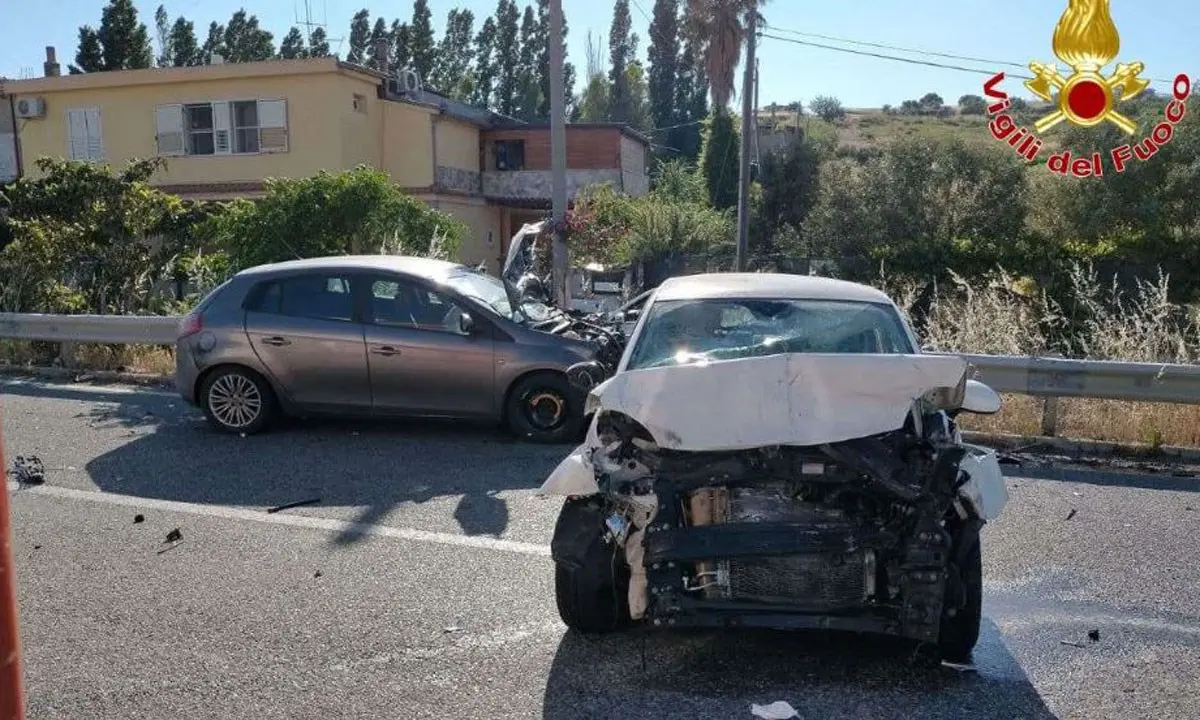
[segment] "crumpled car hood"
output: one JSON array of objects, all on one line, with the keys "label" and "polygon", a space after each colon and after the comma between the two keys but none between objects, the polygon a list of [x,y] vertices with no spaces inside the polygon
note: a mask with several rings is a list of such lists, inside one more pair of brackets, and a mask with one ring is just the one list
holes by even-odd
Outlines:
[{"label": "crumpled car hood", "polygon": [[968,363],[961,357],[933,355],[776,354],[767,356],[621,372],[593,389],[588,404],[596,409],[620,412],[640,422],[663,449],[686,451],[731,451],[778,445],[807,446],[841,442],[901,429],[915,401],[935,390],[962,388]]}]

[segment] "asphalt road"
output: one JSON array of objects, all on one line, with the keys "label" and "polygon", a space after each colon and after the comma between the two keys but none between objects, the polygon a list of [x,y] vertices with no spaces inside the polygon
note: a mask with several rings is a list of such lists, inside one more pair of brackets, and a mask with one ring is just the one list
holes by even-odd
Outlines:
[{"label": "asphalt road", "polygon": [[[487,428],[421,423],[314,423],[251,438],[218,435],[171,394],[112,387],[0,381],[6,455],[38,455],[48,468],[46,485],[12,492],[29,718],[751,718],[750,704],[786,700],[805,718],[1200,718],[1200,479],[1084,474],[1047,479],[1011,478],[1007,513],[984,531],[985,619],[974,671],[918,669],[907,662],[906,647],[845,636],[744,632],[584,637],[565,631],[554,610],[548,543],[559,501],[536,496],[536,487],[566,450],[518,444]],[[267,514],[270,506],[318,497],[321,504]],[[163,538],[177,527],[183,540],[172,547]]]}]

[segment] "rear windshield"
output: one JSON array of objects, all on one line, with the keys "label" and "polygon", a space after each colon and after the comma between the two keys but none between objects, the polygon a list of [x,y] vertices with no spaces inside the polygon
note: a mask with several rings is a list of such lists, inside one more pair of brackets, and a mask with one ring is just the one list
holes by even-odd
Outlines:
[{"label": "rear windshield", "polygon": [[894,307],[876,303],[820,300],[736,299],[663,301],[653,304],[626,369],[634,369],[693,363],[706,360],[723,360],[781,353],[835,353],[906,354],[915,352]]}]

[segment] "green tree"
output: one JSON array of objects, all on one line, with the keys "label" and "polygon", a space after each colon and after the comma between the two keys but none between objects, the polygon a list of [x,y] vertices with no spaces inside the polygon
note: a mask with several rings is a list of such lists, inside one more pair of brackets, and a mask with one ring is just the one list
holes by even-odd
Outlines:
[{"label": "green tree", "polygon": [[586,122],[606,122],[610,116],[610,83],[604,69],[603,53],[598,39],[594,41],[589,30],[587,41],[587,83],[572,114],[572,120]]},{"label": "green tree", "polygon": [[429,78],[438,60],[437,56],[434,33],[432,27],[432,17],[427,0],[415,0],[410,28],[409,43],[413,68],[421,78]]},{"label": "green tree", "polygon": [[406,23],[402,23],[398,20],[393,20],[390,30],[391,50],[391,73],[395,74],[410,65],[412,60],[409,41],[410,35],[410,26]]},{"label": "green tree", "polygon": [[762,199],[759,209],[762,230],[766,236],[760,240],[767,245],[761,249],[765,252],[772,253],[787,249],[780,247],[776,239],[789,234],[798,235],[816,199],[817,184],[821,160],[821,155],[816,145],[804,137],[790,143],[780,150],[765,154],[762,161],[758,182],[762,188]]},{"label": "green tree", "polygon": [[103,50],[97,32],[89,26],[84,26],[79,29],[79,43],[75,59],[75,64],[69,67],[69,74],[78,74],[103,71],[104,67]]},{"label": "green tree", "polygon": [[308,179],[268,179],[265,197],[255,202],[240,200],[231,203],[228,211],[213,221],[212,238],[227,251],[235,269],[300,257],[352,254],[406,254],[425,255],[437,239],[453,256],[469,231],[462,222],[400,191],[385,172],[363,166],[353,170],[336,173],[322,172]]},{"label": "green tree", "polygon": [[258,18],[253,15],[247,16],[245,10],[237,10],[231,17],[225,29],[224,43],[228,54],[226,60],[233,63],[250,62],[270,59],[275,56],[275,50],[272,33],[260,28]]},{"label": "green tree", "polygon": [[649,100],[648,84],[645,71],[640,61],[634,60],[626,67],[626,83],[629,88],[631,115],[628,121],[629,125],[638,130],[645,132],[650,130],[653,124],[652,110]]},{"label": "green tree", "polygon": [[211,22],[209,27],[207,36],[201,52],[203,59],[203,64],[208,65],[214,63],[214,56],[220,56],[223,60],[228,60],[228,49],[225,43],[225,27],[219,23]]},{"label": "green tree", "polygon": [[676,91],[680,52],[678,0],[656,0],[653,10],[653,18],[649,29],[650,43],[648,50],[648,91],[654,127],[664,128],[674,124],[678,111]]},{"label": "green tree", "polygon": [[631,33],[632,19],[630,13],[628,0],[616,0],[609,35],[610,64],[609,71],[610,92],[609,103],[610,119],[617,122],[632,124],[635,112],[627,69],[636,56],[637,35]]},{"label": "green tree", "polygon": [[499,72],[499,60],[497,52],[497,26],[495,20],[491,17],[487,17],[475,39],[476,54],[475,59],[475,85],[472,95],[472,102],[483,107],[491,107],[495,100],[495,85]]},{"label": "green tree", "polygon": [[702,57],[712,99],[713,111],[717,113],[724,111],[734,94],[735,74],[746,35],[746,20],[748,12],[765,4],[767,0],[688,0],[689,34],[696,38],[701,49],[697,56]]},{"label": "green tree", "polygon": [[195,33],[194,24],[183,17],[177,17],[173,24],[170,33],[170,42],[173,56],[172,61],[175,67],[193,66],[202,64],[204,60]]},{"label": "green tree", "polygon": [[109,4],[103,9],[101,21],[97,36],[102,48],[103,70],[107,71],[149,68],[153,66],[154,54],[150,43],[148,30],[144,24],[138,22],[138,14],[132,0],[110,0]]},{"label": "green tree", "polygon": [[349,51],[347,55],[347,62],[360,65],[364,63],[371,30],[368,10],[364,8],[354,14],[351,24],[349,42]]},{"label": "green tree", "polygon": [[704,178],[710,203],[717,209],[722,210],[736,206],[738,194],[739,158],[740,147],[739,138],[732,116],[726,112],[718,112],[710,116],[706,124],[701,151],[701,171]]},{"label": "green tree", "polygon": [[680,156],[690,162],[698,160],[701,145],[702,121],[707,117],[709,88],[702,61],[700,40],[693,34],[687,34],[678,62],[675,89],[675,114],[673,126],[666,134],[668,147],[678,151]]},{"label": "green tree", "polygon": [[382,57],[378,54],[381,41],[387,41],[387,56],[391,51],[391,41],[387,23],[384,18],[378,17],[374,25],[369,40],[365,54],[367,66],[382,72],[388,72],[390,59],[386,56]]},{"label": "green tree", "polygon": [[158,67],[170,67],[174,66],[170,32],[171,24],[165,6],[159,5],[155,12],[155,23],[160,52],[156,62]]},{"label": "green tree", "polygon": [[836,97],[828,96],[817,96],[810,101],[809,106],[811,112],[826,122],[837,122],[845,117],[845,111],[840,101]]},{"label": "green tree", "polygon": [[516,61],[519,56],[519,26],[520,14],[514,0],[499,0],[495,17],[495,41],[496,75],[495,102],[498,112],[507,115],[514,115],[517,109],[518,97],[518,65]]},{"label": "green tree", "polygon": [[544,71],[538,67],[539,47],[538,27],[532,6],[527,5],[524,10],[520,32],[520,52],[518,58],[516,116],[528,120],[536,119],[541,105],[541,88],[540,77]]},{"label": "green tree", "polygon": [[970,94],[959,97],[958,106],[962,115],[982,115],[986,114],[987,103],[981,96]]},{"label": "green tree", "polygon": [[308,51],[305,45],[304,37],[299,28],[292,26],[282,40],[280,46],[279,57],[286,60],[304,58],[308,56]]},{"label": "green tree", "polygon": [[474,15],[470,10],[450,9],[447,17],[446,26],[437,54],[441,60],[435,67],[431,83],[437,89],[458,100],[469,101],[474,89],[474,78],[472,68],[475,52],[473,41],[473,27]]},{"label": "green tree", "polygon": [[313,29],[310,34],[308,46],[308,56],[316,58],[327,57],[331,56],[331,49],[324,28],[318,27]]}]

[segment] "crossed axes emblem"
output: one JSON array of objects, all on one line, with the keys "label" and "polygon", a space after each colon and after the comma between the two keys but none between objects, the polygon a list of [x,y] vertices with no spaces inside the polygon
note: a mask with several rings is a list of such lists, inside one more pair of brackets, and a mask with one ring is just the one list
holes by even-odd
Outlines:
[{"label": "crossed axes emblem", "polygon": [[1080,126],[1094,126],[1108,120],[1130,135],[1137,130],[1137,123],[1114,109],[1115,100],[1114,91],[1120,89],[1120,102],[1134,98],[1149,86],[1150,81],[1138,76],[1146,69],[1143,62],[1119,63],[1110,77],[1105,77],[1096,71],[1075,69],[1069,77],[1064,77],[1055,65],[1033,62],[1029,66],[1034,75],[1033,79],[1025,81],[1024,85],[1037,96],[1048,102],[1053,100],[1053,91],[1057,89],[1058,109],[1037,120],[1033,125],[1039,134],[1067,119]]}]

